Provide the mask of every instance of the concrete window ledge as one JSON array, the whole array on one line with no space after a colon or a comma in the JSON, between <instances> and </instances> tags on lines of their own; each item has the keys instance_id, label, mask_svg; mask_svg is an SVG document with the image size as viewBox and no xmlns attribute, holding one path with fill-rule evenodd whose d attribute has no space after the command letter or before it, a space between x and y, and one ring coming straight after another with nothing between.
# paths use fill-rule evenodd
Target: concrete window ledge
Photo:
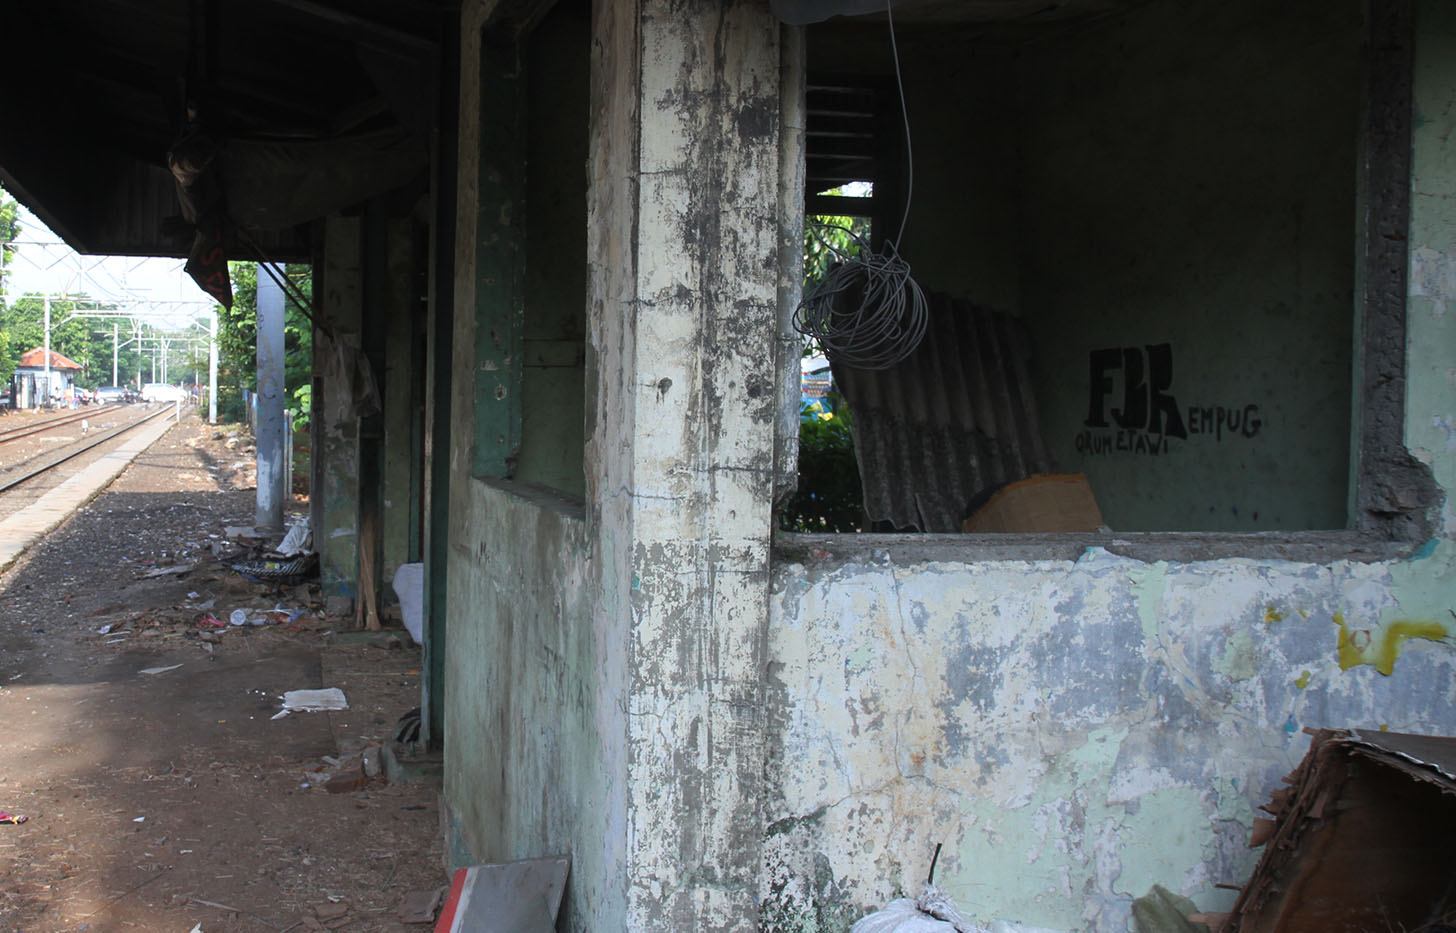
<instances>
[{"instance_id":1,"label":"concrete window ledge","mask_svg":"<svg viewBox=\"0 0 1456 933\"><path fill-rule=\"evenodd\" d=\"M522 502L556 514L566 519L585 523L585 512L584 501L580 498L558 490L533 484L516 482L512 480L487 477L473 477L474 481L488 488L496 490Z\"/></svg>"},{"instance_id":2,"label":"concrete window ledge","mask_svg":"<svg viewBox=\"0 0 1456 933\"><path fill-rule=\"evenodd\" d=\"M1409 542L1384 540L1359 531L1325 531L1321 532L1274 532L1243 534L1145 532L1131 533L1028 534L819 534L779 532L774 536L774 560L808 564L868 561L893 563L1076 560L1091 547L1143 561L1197 562L1235 558L1323 563L1341 560L1376 562L1408 557L1425 545Z\"/></svg>"}]
</instances>

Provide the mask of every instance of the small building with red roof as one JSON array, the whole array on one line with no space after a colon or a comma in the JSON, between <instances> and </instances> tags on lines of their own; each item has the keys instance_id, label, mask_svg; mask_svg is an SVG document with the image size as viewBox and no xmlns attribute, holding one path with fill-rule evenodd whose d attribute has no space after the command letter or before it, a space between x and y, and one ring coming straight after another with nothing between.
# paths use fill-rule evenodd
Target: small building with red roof
<instances>
[{"instance_id":1,"label":"small building with red roof","mask_svg":"<svg viewBox=\"0 0 1456 933\"><path fill-rule=\"evenodd\" d=\"M49 386L47 382L46 349L37 347L22 354L12 377L14 405L23 408L45 404L48 398L51 404L67 402L75 396L74 382L76 377L83 369L82 365L55 351L49 351Z\"/></svg>"}]
</instances>

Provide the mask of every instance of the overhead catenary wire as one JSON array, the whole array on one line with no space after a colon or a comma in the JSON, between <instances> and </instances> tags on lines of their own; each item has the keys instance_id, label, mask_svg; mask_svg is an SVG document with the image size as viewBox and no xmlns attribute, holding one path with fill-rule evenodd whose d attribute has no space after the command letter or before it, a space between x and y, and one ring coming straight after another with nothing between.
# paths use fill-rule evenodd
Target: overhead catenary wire
<instances>
[{"instance_id":1,"label":"overhead catenary wire","mask_svg":"<svg viewBox=\"0 0 1456 933\"><path fill-rule=\"evenodd\" d=\"M877 251L856 236L860 249L858 255L848 256L826 243L842 260L801 300L792 318L796 331L817 341L831 362L862 370L885 370L903 361L921 344L928 326L928 306L923 292L898 252L910 211L914 180L913 147L893 21L893 0L887 0L887 19L906 142L907 188L901 222L895 238Z\"/></svg>"}]
</instances>

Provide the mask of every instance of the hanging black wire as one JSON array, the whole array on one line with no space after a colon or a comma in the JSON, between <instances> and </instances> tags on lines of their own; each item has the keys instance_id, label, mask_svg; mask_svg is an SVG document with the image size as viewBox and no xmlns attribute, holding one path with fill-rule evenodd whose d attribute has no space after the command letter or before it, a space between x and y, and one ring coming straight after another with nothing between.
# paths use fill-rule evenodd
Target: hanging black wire
<instances>
[{"instance_id":1,"label":"hanging black wire","mask_svg":"<svg viewBox=\"0 0 1456 933\"><path fill-rule=\"evenodd\" d=\"M798 303L792 322L798 332L817 341L832 362L864 370L888 369L907 358L921 343L928 325L928 309L924 294L912 276L910 266L899 256L898 247L908 219L914 179L912 143L895 36L891 3L887 3L887 17L905 131L908 175L906 202L897 237L876 252L861 240L857 256L845 256L821 238L822 242L843 259Z\"/></svg>"},{"instance_id":2,"label":"hanging black wire","mask_svg":"<svg viewBox=\"0 0 1456 933\"><path fill-rule=\"evenodd\" d=\"M905 359L921 343L929 323L926 298L892 243L887 243L879 253L863 247L860 256L847 257L833 268L797 306L792 323L798 332L817 341L831 361L858 369L875 370L890 368Z\"/></svg>"}]
</instances>

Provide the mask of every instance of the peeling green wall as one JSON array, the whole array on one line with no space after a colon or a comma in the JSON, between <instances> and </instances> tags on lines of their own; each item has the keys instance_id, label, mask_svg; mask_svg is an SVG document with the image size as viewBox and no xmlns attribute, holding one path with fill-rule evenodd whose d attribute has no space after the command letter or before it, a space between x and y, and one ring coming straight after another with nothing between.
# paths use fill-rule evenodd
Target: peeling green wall
<instances>
[{"instance_id":1,"label":"peeling green wall","mask_svg":"<svg viewBox=\"0 0 1456 933\"><path fill-rule=\"evenodd\" d=\"M448 763L444 792L462 842L475 860L492 861L557 854L573 856L573 903L591 903L602 895L595 888L621 854L600 799L602 781L600 718L608 712L598 708L603 650L592 625L586 526L570 505L547 497L527 498L480 480L463 480L452 511L452 563L449 588L452 611L445 654L445 727Z\"/></svg>"},{"instance_id":2,"label":"peeling green wall","mask_svg":"<svg viewBox=\"0 0 1456 933\"><path fill-rule=\"evenodd\" d=\"M770 664L775 708L764 881L766 930L794 930L804 915L851 917L921 884L935 842L945 842L936 880L982 925L998 918L1058 929L1122 931L1133 899L1158 883L1192 897L1205 910L1227 909L1233 896L1215 883L1245 879L1259 853L1246 846L1255 811L1299 760L1308 742L1304 727L1354 727L1448 734L1456 729L1456 623L1413 626L1403 616L1396 579L1403 565L1230 560L1188 564L1142 562L1093 549L1076 561L949 563L917 559L911 546L863 563L827 545L812 560L777 567Z\"/></svg>"},{"instance_id":3,"label":"peeling green wall","mask_svg":"<svg viewBox=\"0 0 1456 933\"><path fill-rule=\"evenodd\" d=\"M775 566L769 671L772 718L763 879L764 929L838 931L890 897L919 890L935 842L946 843L935 878L979 924L1001 919L1066 930L1125 931L1132 901L1155 882L1190 897L1204 910L1226 909L1234 894L1215 885L1244 881L1259 853L1246 847L1255 812L1307 749L1306 727L1356 727L1442 735L1456 734L1456 515L1448 498L1440 508L1439 535L1398 560L1272 559L1138 560L1092 546L1076 559L956 561L921 544L824 538ZM1446 310L1456 296L1456 178L1456 10L1427 1L1418 5L1407 349L1407 446L1433 470L1443 491L1456 490L1456 331ZM1320 47L1323 24L1299 49Z\"/></svg>"},{"instance_id":4,"label":"peeling green wall","mask_svg":"<svg viewBox=\"0 0 1456 933\"><path fill-rule=\"evenodd\" d=\"M514 476L519 481L541 484L579 497L584 491L586 276L586 177L590 33L589 10L585 4L564 4L535 31L529 44L526 84L527 134L525 314L523 318L522 407L522 438Z\"/></svg>"},{"instance_id":5,"label":"peeling green wall","mask_svg":"<svg viewBox=\"0 0 1456 933\"><path fill-rule=\"evenodd\" d=\"M626 635L625 568L575 499L502 478L512 465L521 428L509 415L520 360L508 328L519 327L525 302L523 163L514 163L516 141L500 139L502 115L521 120L525 109L491 94L526 94L504 49L481 49L489 4L468 2L462 10L459 199L464 206L456 229L451 409L457 413L451 433L446 597L450 615L443 648L446 850L451 863L565 854L573 861L561 921L567 929L622 928L626 907ZM577 318L585 319L584 247L574 256L563 253L542 275L577 281ZM548 162L553 170L584 176L584 167L565 154ZM576 401L577 448L582 447L582 404ZM553 13L542 26L552 36L560 25ZM574 113L585 122L584 108L563 107L562 120ZM584 231L583 205L557 205L574 211ZM581 487L581 453L577 450L576 486ZM590 54L583 41L574 51L579 60ZM584 77L584 60L571 65ZM539 91L550 98L549 80Z\"/></svg>"}]
</instances>

